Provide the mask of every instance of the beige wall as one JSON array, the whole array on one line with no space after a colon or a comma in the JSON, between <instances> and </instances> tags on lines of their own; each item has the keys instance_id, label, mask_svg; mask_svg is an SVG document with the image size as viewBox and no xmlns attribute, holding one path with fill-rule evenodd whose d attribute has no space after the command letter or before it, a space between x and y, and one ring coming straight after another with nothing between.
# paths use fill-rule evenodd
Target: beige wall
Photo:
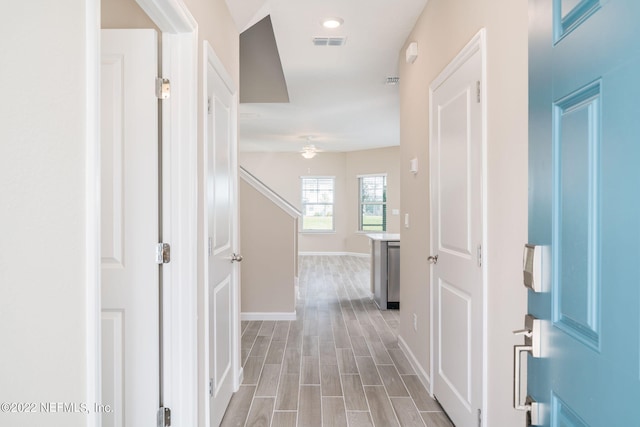
<instances>
[{"instance_id":1,"label":"beige wall","mask_svg":"<svg viewBox=\"0 0 640 427\"><path fill-rule=\"evenodd\" d=\"M87 389L87 288L96 284L88 281L87 265L96 259L88 260L87 219L86 175L88 164L87 150L89 145L87 130L90 126L86 116L93 99L87 92L87 6L84 0L58 2L35 0L27 2L4 2L0 20L3 36L0 40L2 95L3 101L0 106L0 192L2 196L0 254L0 336L2 340L0 371L0 402L88 402L90 393ZM79 413L12 413L0 412L0 426L62 425L71 427L87 425L88 417Z\"/></svg>"},{"instance_id":2,"label":"beige wall","mask_svg":"<svg viewBox=\"0 0 640 427\"><path fill-rule=\"evenodd\" d=\"M347 218L348 228L352 233L347 236L345 244L347 252L362 253L369 253L369 239L362 233L355 232L358 228L358 189L357 176L361 175L383 173L387 173L387 233L400 233L400 215L393 215L393 209L400 210L400 172L399 147L384 148L351 152L346 153L346 179L350 183L347 187L347 197L349 213Z\"/></svg>"},{"instance_id":3,"label":"beige wall","mask_svg":"<svg viewBox=\"0 0 640 427\"><path fill-rule=\"evenodd\" d=\"M422 170L415 176L403 168L401 172L402 212L410 214L410 229L402 229L401 288L401 318L400 335L425 370L429 373L430 313L430 299L429 268L424 261L429 254L429 194L428 161L429 85L470 39L484 26L487 31L487 87L483 89L488 103L487 130L487 180L488 232L485 259L488 276L487 288L488 322L487 406L485 423L489 426L514 426L524 424L524 415L512 409L512 346L520 341L510 332L522 327L526 304L526 293L521 284L521 256L527 233L527 3L508 0L430 0L406 42L418 41L419 55L414 65L404 62L404 48L400 51L401 100L401 165L408 164L411 158L418 157ZM414 332L411 318L413 312L418 315L418 331Z\"/></svg>"},{"instance_id":4,"label":"beige wall","mask_svg":"<svg viewBox=\"0 0 640 427\"><path fill-rule=\"evenodd\" d=\"M399 146L379 149L358 151L346 153L320 153L312 159L304 159L299 153L247 152L240 152L240 164L297 208L301 209L301 199L300 176L335 176L335 233L301 233L299 237L299 252L338 252L369 253L368 239L363 235L357 233L358 187L357 174L388 173L387 193L388 197L388 232L399 232L399 216L391 215L392 209L400 209L399 176Z\"/></svg>"},{"instance_id":5,"label":"beige wall","mask_svg":"<svg viewBox=\"0 0 640 427\"><path fill-rule=\"evenodd\" d=\"M160 31L155 24L140 7L135 0L101 0L101 27L104 29L131 29L152 28ZM159 35L159 40L161 39Z\"/></svg>"},{"instance_id":6,"label":"beige wall","mask_svg":"<svg viewBox=\"0 0 640 427\"><path fill-rule=\"evenodd\" d=\"M297 219L291 216L249 184L240 178L240 222L242 226L242 236L241 241L243 260L241 264L242 278L242 290L241 313L293 313L295 309L295 282L297 258L296 248L297 226Z\"/></svg>"}]
</instances>

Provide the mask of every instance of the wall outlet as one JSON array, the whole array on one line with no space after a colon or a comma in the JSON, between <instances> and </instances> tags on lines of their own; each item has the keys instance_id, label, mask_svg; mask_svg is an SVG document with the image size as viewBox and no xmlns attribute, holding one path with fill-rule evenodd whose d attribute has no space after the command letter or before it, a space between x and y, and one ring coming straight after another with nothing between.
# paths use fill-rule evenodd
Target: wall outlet
<instances>
[{"instance_id":1,"label":"wall outlet","mask_svg":"<svg viewBox=\"0 0 640 427\"><path fill-rule=\"evenodd\" d=\"M413 325L414 331L418 332L417 331L418 329L417 320L417 314L413 313Z\"/></svg>"}]
</instances>

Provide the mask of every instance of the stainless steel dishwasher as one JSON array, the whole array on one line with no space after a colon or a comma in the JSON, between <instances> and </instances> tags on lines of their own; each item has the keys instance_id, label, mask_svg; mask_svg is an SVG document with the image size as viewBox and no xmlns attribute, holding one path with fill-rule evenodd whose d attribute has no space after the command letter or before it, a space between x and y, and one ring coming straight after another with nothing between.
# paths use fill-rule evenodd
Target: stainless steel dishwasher
<instances>
[{"instance_id":1,"label":"stainless steel dishwasher","mask_svg":"<svg viewBox=\"0 0 640 427\"><path fill-rule=\"evenodd\" d=\"M387 245L387 309L399 309L400 293L400 242L389 241Z\"/></svg>"},{"instance_id":2,"label":"stainless steel dishwasher","mask_svg":"<svg viewBox=\"0 0 640 427\"><path fill-rule=\"evenodd\" d=\"M395 309L399 309L400 293L400 241L372 240L372 279L374 298L377 305L380 310Z\"/></svg>"}]
</instances>

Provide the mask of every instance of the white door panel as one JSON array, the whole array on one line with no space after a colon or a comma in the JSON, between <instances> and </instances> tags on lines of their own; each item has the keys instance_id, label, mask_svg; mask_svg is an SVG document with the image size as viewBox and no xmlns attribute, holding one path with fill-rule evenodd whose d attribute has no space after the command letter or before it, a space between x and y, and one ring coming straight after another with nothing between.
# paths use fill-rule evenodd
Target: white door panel
<instances>
[{"instance_id":1,"label":"white door panel","mask_svg":"<svg viewBox=\"0 0 640 427\"><path fill-rule=\"evenodd\" d=\"M236 386L237 365L236 360L238 356L236 346L238 330L238 292L237 263L231 261L237 244L237 186L236 131L236 99L234 92L221 74L220 66L213 58L213 52L209 49L206 73L207 114L206 119L206 187L207 201L206 212L209 241L207 283L208 298L206 307L208 332L208 366L211 389L209 406L210 426L215 427L219 425Z\"/></svg>"},{"instance_id":2,"label":"white door panel","mask_svg":"<svg viewBox=\"0 0 640 427\"><path fill-rule=\"evenodd\" d=\"M431 90L431 141L430 145L432 194L432 250L439 257L432 270L433 302L434 313L433 392L455 425L470 426L478 423L478 411L482 406L483 320L483 278L478 253L482 240L482 105L477 95L478 82L482 81L482 58L481 51L477 50L457 66L446 70L440 84Z\"/></svg>"},{"instance_id":3,"label":"white door panel","mask_svg":"<svg viewBox=\"0 0 640 427\"><path fill-rule=\"evenodd\" d=\"M102 404L112 407L112 412L103 412L102 426L156 426L156 410L159 406L159 270L154 258L154 247L158 240L158 108L155 93L155 77L157 73L157 33L153 30L102 30L101 107L101 171L102 330Z\"/></svg>"}]
</instances>

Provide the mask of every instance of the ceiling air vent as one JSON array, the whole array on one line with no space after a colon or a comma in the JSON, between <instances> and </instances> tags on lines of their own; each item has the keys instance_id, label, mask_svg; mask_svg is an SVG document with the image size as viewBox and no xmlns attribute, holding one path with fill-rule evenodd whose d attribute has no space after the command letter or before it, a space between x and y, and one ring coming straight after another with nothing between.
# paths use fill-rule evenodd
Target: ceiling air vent
<instances>
[{"instance_id":1,"label":"ceiling air vent","mask_svg":"<svg viewBox=\"0 0 640 427\"><path fill-rule=\"evenodd\" d=\"M390 76L392 77L387 77L385 80L385 84L388 85L398 85L399 83L400 78L396 76Z\"/></svg>"},{"instance_id":2,"label":"ceiling air vent","mask_svg":"<svg viewBox=\"0 0 640 427\"><path fill-rule=\"evenodd\" d=\"M314 37L313 40L313 44L316 46L342 46L344 45L346 41L346 37Z\"/></svg>"}]
</instances>

